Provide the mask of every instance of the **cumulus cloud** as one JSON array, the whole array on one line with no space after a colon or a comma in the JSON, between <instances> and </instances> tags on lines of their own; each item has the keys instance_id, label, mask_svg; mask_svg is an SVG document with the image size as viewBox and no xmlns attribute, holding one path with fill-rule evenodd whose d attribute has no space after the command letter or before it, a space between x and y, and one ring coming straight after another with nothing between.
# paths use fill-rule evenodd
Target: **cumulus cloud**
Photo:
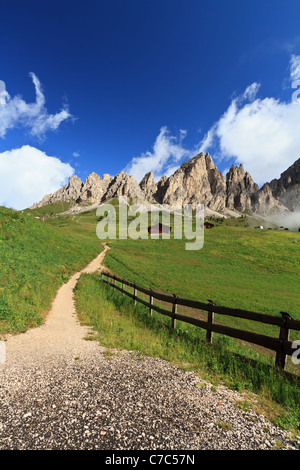
<instances>
[{"instance_id":1,"label":"cumulus cloud","mask_svg":"<svg viewBox=\"0 0 300 470\"><path fill-rule=\"evenodd\" d=\"M66 106L59 112L55 114L49 114L45 106L45 100L40 81L34 73L30 73L31 78L35 87L36 99L34 103L27 103L18 95L11 97L7 91L5 83L0 80L0 137L4 138L8 130L20 126L29 129L31 135L41 138L45 135L47 131L56 131L62 122L72 117L67 107Z\"/></svg>"},{"instance_id":2,"label":"cumulus cloud","mask_svg":"<svg viewBox=\"0 0 300 470\"><path fill-rule=\"evenodd\" d=\"M168 176L174 172L178 167L183 158L190 158L192 155L191 151L183 147L183 140L187 134L186 130L181 130L178 137L171 135L166 126L160 128L160 132L155 141L152 151L148 151L137 157L134 157L124 170L125 172L134 176L139 182L147 172L152 171L155 179L158 180L164 173Z\"/></svg>"},{"instance_id":3,"label":"cumulus cloud","mask_svg":"<svg viewBox=\"0 0 300 470\"><path fill-rule=\"evenodd\" d=\"M273 97L257 98L257 94L259 90L259 84L253 83L247 88L243 94L233 99L228 108L220 118L207 133L200 146L200 151L204 152L214 150L218 156L219 160L235 159L236 163L241 163L259 185L274 178L278 178L282 172L300 157L300 134L299 130L300 116L300 103L292 100L286 102ZM300 77L300 56L292 55L290 62L290 79L294 81Z\"/></svg>"},{"instance_id":4,"label":"cumulus cloud","mask_svg":"<svg viewBox=\"0 0 300 470\"><path fill-rule=\"evenodd\" d=\"M64 163L56 157L47 156L44 152L34 147L25 145L20 148L14 149L0 153L0 205L20 210L28 207L40 200L46 195L55 191L67 183L69 177L74 174L74 169L68 164Z\"/></svg>"}]
</instances>

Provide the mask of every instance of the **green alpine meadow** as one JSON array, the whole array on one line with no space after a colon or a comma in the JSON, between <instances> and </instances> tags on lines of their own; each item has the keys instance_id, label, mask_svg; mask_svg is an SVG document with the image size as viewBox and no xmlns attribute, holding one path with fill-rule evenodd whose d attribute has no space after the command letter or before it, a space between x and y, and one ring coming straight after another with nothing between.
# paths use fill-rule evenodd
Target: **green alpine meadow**
<instances>
[{"instance_id":1,"label":"green alpine meadow","mask_svg":"<svg viewBox=\"0 0 300 470\"><path fill-rule=\"evenodd\" d=\"M300 260L298 256L300 242L299 231L256 230L248 216L243 216L234 220L210 219L215 228L205 231L203 249L191 251L185 250L187 239L177 240L171 234L169 239L132 239L99 240L95 232L99 219L95 209L74 215L65 213L66 206L51 204L42 208L20 212L1 207L1 311L1 333L4 338L6 333L16 334L44 323L57 289L75 272L81 269L102 251L104 242L110 247L104 259L105 270L139 286L201 302L214 301L217 305L247 310L280 317L280 311L288 312L294 320L300 320L298 278ZM135 307L133 301L102 281L101 273L95 274L82 274L75 288L76 307L81 323L92 327L94 332L89 339L97 340L110 351L126 349L132 351L142 360L143 355L159 357L175 363L188 370L195 370L211 381L224 383L234 389L258 396L257 408L269 413L275 421L285 427L297 429L298 421L299 386L297 377L299 370L289 356L286 371L292 374L288 377L274 366L274 354L263 348L215 333L211 344L207 344L204 329L178 321L174 331L170 326L170 319L156 312L150 317L148 309L139 304ZM216 314L215 321L220 324L275 337L279 335L279 327ZM179 306L178 313L207 320L207 313ZM156 305L164 306L159 300Z\"/></svg>"}]
</instances>

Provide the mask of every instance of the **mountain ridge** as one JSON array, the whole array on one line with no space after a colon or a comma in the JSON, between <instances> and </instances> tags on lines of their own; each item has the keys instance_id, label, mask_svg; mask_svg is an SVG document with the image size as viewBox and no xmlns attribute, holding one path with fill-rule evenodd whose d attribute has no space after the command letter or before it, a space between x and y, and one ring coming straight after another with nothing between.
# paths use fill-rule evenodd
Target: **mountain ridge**
<instances>
[{"instance_id":1,"label":"mountain ridge","mask_svg":"<svg viewBox=\"0 0 300 470\"><path fill-rule=\"evenodd\" d=\"M265 215L272 211L286 214L300 209L300 158L281 174L280 178L267 182L260 188L241 164L237 166L233 164L225 176L218 169L209 153L199 153L182 164L173 174L168 177L164 175L159 181L155 183L153 173L148 171L139 183L133 176L122 171L113 177L105 173L102 178L94 172L87 176L85 183L75 174L69 179L69 183L53 193L44 196L42 200L32 205L30 209L40 208L45 205L60 201L69 201L73 200L77 203L91 204L102 203L120 196L126 196L136 203L154 203L181 206L188 204L194 205L203 203L206 209L222 214L226 211L237 211L241 213L248 212Z\"/></svg>"}]
</instances>

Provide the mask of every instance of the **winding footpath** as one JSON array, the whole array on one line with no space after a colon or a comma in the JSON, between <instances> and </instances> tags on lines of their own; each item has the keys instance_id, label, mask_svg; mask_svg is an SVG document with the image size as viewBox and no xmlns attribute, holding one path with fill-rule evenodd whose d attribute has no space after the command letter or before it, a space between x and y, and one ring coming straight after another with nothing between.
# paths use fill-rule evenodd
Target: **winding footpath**
<instances>
[{"instance_id":1,"label":"winding footpath","mask_svg":"<svg viewBox=\"0 0 300 470\"><path fill-rule=\"evenodd\" d=\"M290 436L274 426L264 417L252 411L243 411L237 404L245 399L237 393L222 387L216 389L193 373L183 371L176 366L160 359L143 357L133 351L115 351L111 357L105 354L106 349L97 342L85 339L92 330L81 325L77 318L73 296L73 290L82 272L90 273L99 270L108 247L82 271L73 275L59 290L44 324L23 334L8 337L6 344L6 363L0 365L0 449L24 449L28 450L55 449L151 450L258 449L299 449L297 443L291 440Z\"/></svg>"}]
</instances>

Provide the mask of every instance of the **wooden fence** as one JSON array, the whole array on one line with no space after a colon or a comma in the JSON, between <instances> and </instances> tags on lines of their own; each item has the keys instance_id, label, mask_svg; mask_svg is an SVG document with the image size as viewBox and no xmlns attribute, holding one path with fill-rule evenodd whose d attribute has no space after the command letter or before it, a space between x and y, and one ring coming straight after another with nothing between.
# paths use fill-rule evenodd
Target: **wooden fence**
<instances>
[{"instance_id":1,"label":"wooden fence","mask_svg":"<svg viewBox=\"0 0 300 470\"><path fill-rule=\"evenodd\" d=\"M294 320L287 312L281 312L281 317L258 313L250 311L219 306L212 301L205 303L198 301L181 298L175 295L169 295L157 292L151 289L147 289L103 271L101 274L103 281L134 300L134 305L139 302L148 307L151 316L153 310L158 312L171 318L171 324L172 328L176 328L176 320L188 323L197 326L206 330L206 340L211 344L213 332L221 334L264 347L276 352L275 365L284 370L287 362L287 356L291 356L295 351L289 338L290 334L290 330L300 330L300 321ZM279 334L277 338L234 328L214 323L214 313L234 317L236 317L279 327ZM183 315L177 313L177 306L183 306L208 312L207 321ZM172 304L172 310L167 310L153 304L153 299ZM149 302L137 296L137 291L149 296ZM125 286L133 288L133 293L126 291ZM117 285L116 282L120 282L121 286ZM107 279L103 279L106 275Z\"/></svg>"}]
</instances>

